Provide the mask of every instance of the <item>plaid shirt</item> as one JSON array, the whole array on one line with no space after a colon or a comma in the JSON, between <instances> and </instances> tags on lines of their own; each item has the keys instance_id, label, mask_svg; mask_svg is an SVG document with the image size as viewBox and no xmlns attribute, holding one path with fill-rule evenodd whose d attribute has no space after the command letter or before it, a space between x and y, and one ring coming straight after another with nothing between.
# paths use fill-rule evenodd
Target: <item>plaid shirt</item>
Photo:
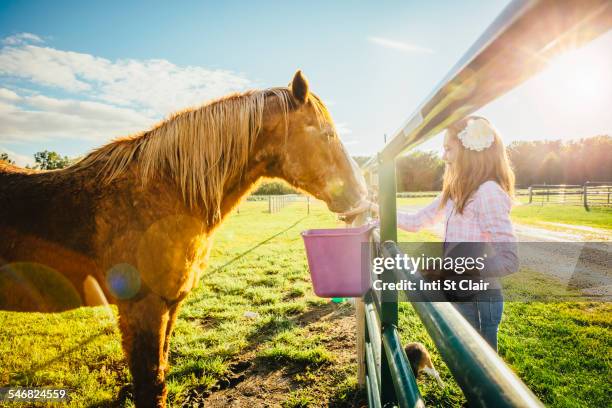
<instances>
[{"instance_id":1,"label":"plaid shirt","mask_svg":"<svg viewBox=\"0 0 612 408\"><path fill-rule=\"evenodd\" d=\"M416 213L412 214L398 212L398 225L401 229L413 232L432 225L441 220L444 215L445 222L445 242L513 242L517 241L509 215L512 203L508 194L495 181L486 181L479 187L465 205L463 214L459 214L456 210L452 200L448 200L444 208L440 209L441 195L435 198L433 202Z\"/></svg>"}]
</instances>

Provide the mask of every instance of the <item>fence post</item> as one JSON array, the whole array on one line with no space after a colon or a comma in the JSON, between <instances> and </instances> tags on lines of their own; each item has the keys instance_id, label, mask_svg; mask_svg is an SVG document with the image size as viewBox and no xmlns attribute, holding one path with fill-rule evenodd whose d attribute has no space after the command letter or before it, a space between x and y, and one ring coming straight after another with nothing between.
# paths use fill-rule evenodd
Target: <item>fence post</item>
<instances>
[{"instance_id":1,"label":"fence post","mask_svg":"<svg viewBox=\"0 0 612 408\"><path fill-rule=\"evenodd\" d=\"M307 196L307 215L311 214L310 213L310 196Z\"/></svg>"},{"instance_id":2,"label":"fence post","mask_svg":"<svg viewBox=\"0 0 612 408\"><path fill-rule=\"evenodd\" d=\"M380 229L380 243L390 240L396 242L397 238L396 184L396 178L395 159L389 159L380 163L379 172L379 195ZM380 350L381 361L380 389L382 406L389 404L395 404L396 397L388 359L384 350ZM381 327L381 336L387 326L397 326L398 322L398 315L397 292L393 291L388 297L385 293L385 299L381 301L380 319ZM390 270L385 270L381 277L383 282L391 282L395 281L394 271Z\"/></svg>"},{"instance_id":3,"label":"fence post","mask_svg":"<svg viewBox=\"0 0 612 408\"><path fill-rule=\"evenodd\" d=\"M566 201L566 197L567 187L564 185L562 188L561 193L562 199L562 203L565 203Z\"/></svg>"},{"instance_id":4,"label":"fence post","mask_svg":"<svg viewBox=\"0 0 612 408\"><path fill-rule=\"evenodd\" d=\"M357 365L357 378L359 387L363 389L366 384L366 374L365 351L365 306L363 298L355 298L356 336Z\"/></svg>"},{"instance_id":5,"label":"fence post","mask_svg":"<svg viewBox=\"0 0 612 408\"><path fill-rule=\"evenodd\" d=\"M590 211L588 205L588 182L589 184L588 180L583 186L583 201L584 207L586 211Z\"/></svg>"},{"instance_id":6,"label":"fence post","mask_svg":"<svg viewBox=\"0 0 612 408\"><path fill-rule=\"evenodd\" d=\"M533 196L532 194L533 194L532 186L529 186L528 190L529 198L529 204L533 203L532 202Z\"/></svg>"}]
</instances>

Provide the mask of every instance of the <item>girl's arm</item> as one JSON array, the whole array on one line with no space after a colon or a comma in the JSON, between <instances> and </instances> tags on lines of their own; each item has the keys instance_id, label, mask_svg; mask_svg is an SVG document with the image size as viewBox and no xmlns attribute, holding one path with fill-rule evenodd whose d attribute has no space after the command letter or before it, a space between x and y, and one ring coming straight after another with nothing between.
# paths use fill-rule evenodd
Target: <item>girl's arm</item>
<instances>
[{"instance_id":1,"label":"girl's arm","mask_svg":"<svg viewBox=\"0 0 612 408\"><path fill-rule=\"evenodd\" d=\"M397 221L398 227L406 231L415 232L423 228L434 224L442 218L443 212L439 207L441 199L441 195L439 195L428 205L415 213L411 214L398 211L397 214ZM376 203L366 201L357 208L341 214L338 214L342 217L352 216L367 211L369 211L378 216L379 208Z\"/></svg>"},{"instance_id":2,"label":"girl's arm","mask_svg":"<svg viewBox=\"0 0 612 408\"><path fill-rule=\"evenodd\" d=\"M489 242L493 253L488 256L485 262L485 267L482 272L482 276L502 276L517 272L519 264L517 246L517 241L510 218L511 200L507 193L496 183L492 182L485 182L478 191L478 196L476 201L479 221L487 242Z\"/></svg>"},{"instance_id":3,"label":"girl's arm","mask_svg":"<svg viewBox=\"0 0 612 408\"><path fill-rule=\"evenodd\" d=\"M440 210L441 195L438 195L430 204L415 213L411 214L398 211L397 214L397 221L398 227L406 231L415 232L421 229L434 224L442 218L443 214L442 208Z\"/></svg>"}]
</instances>

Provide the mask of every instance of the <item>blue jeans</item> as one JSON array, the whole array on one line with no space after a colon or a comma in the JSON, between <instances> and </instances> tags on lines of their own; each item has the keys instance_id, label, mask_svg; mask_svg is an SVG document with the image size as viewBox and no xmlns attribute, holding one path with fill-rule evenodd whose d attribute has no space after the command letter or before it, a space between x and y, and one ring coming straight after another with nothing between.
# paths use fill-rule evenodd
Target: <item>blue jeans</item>
<instances>
[{"instance_id":1,"label":"blue jeans","mask_svg":"<svg viewBox=\"0 0 612 408\"><path fill-rule=\"evenodd\" d=\"M503 310L503 296L500 290L494 289L475 295L464 301L458 302L453 302L454 306L464 317L481 335L491 346L496 352L498 347L497 337L499 325L501 321Z\"/></svg>"}]
</instances>

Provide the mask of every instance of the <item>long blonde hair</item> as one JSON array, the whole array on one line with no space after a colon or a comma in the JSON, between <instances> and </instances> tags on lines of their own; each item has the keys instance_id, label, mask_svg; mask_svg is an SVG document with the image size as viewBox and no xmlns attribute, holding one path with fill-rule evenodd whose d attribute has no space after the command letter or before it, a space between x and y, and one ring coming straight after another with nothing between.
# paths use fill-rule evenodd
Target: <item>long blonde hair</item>
<instances>
[{"instance_id":1,"label":"long blonde hair","mask_svg":"<svg viewBox=\"0 0 612 408\"><path fill-rule=\"evenodd\" d=\"M461 215L471 196L479 187L483 183L490 180L497 182L503 190L513 197L514 191L515 176L510 164L505 147L498 132L494 131L494 140L491 146L481 151L470 150L464 147L458 135L467 125L469 120L479 119L488 120L479 116L469 116L459 121L447 129L447 136L450 142L458 144L458 153L452 164L447 164L444 175L441 206L445 205L449 199L453 200L456 209Z\"/></svg>"}]
</instances>

